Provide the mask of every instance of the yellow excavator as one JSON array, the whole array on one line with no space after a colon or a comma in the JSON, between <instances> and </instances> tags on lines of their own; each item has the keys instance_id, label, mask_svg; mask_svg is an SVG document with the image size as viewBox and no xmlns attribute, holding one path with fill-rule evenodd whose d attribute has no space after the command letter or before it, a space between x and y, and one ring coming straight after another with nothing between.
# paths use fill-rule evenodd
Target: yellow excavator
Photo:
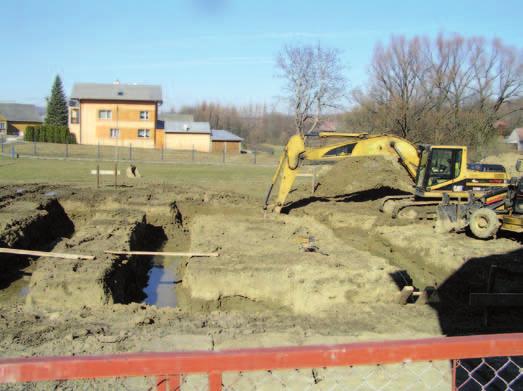
<instances>
[{"instance_id":1,"label":"yellow excavator","mask_svg":"<svg viewBox=\"0 0 523 391\"><path fill-rule=\"evenodd\" d=\"M406 170L413 181L413 195L406 195L385 197L380 209L391 213L394 218L405 208L440 204L443 194L453 200L466 199L471 195L480 196L486 191L507 186L509 178L502 165L490 164L467 164L467 146L429 145L416 145L398 136L387 134L320 132L314 135L322 139L334 138L343 140L326 146L306 146L305 139L300 135L295 135L290 138L280 158L279 163L265 198L264 209L279 213L285 205L286 199L294 184L299 168L307 162L330 163L353 156L390 156L396 158ZM278 189L275 204L270 205L270 197L276 185Z\"/></svg>"}]
</instances>

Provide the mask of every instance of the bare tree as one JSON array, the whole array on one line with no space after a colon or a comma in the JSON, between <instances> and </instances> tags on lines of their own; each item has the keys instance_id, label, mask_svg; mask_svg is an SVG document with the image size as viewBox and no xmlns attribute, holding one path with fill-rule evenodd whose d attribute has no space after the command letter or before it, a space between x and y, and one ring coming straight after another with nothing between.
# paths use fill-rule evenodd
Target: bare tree
<instances>
[{"instance_id":1,"label":"bare tree","mask_svg":"<svg viewBox=\"0 0 523 391\"><path fill-rule=\"evenodd\" d=\"M278 76L285 80L284 90L286 99L293 113L296 132L302 135L316 128L323 114L340 109L342 100L345 96L347 85L347 81L343 73L343 67L338 50L318 45L285 46L278 55L277 60Z\"/></svg>"},{"instance_id":2,"label":"bare tree","mask_svg":"<svg viewBox=\"0 0 523 391\"><path fill-rule=\"evenodd\" d=\"M502 44L499 40L487 41L478 37L467 39L458 35L447 36L441 35L434 40L421 37L409 39L393 36L387 46L377 45L371 64L369 86L365 91L359 90L352 93L358 105L353 112L352 122L365 125L372 130L393 132L417 142L454 143L466 143L477 146L487 143L495 134L494 123L523 109L521 105L523 93L523 55L520 51Z\"/></svg>"}]
</instances>

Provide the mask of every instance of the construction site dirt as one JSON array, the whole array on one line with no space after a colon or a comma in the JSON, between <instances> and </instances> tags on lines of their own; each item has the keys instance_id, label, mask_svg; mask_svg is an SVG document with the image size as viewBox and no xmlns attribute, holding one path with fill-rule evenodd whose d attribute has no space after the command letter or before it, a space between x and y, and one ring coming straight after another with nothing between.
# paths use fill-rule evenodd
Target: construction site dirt
<instances>
[{"instance_id":1,"label":"construction site dirt","mask_svg":"<svg viewBox=\"0 0 523 391\"><path fill-rule=\"evenodd\" d=\"M290 206L281 214L264 214L260 200L244 193L240 189L225 193L202 188L167 185L122 187L116 190L40 184L0 187L0 246L96 256L94 260L64 259L0 254L2 275L0 283L0 350L3 357L43 355L80 355L130 351L215 350L237 347L258 347L332 343L523 330L522 310L493 311L488 327L483 324L483 309L468 306L468 292L484 289L490 264L521 263L523 249L518 237L506 235L493 240L477 240L465 233L437 233L431 220L394 219L378 210L382 196L406 191L403 179L388 175L387 185L363 185L366 173L353 171L359 178L357 189L344 183L344 197L331 197L334 186L319 179L318 196L310 198L310 187L301 186L289 196ZM217 252L219 257L174 257L164 259L140 256L112 255L104 251L162 251ZM431 294L414 296L402 303L401 292L406 285ZM378 166L391 164L378 159L371 163Z\"/></svg>"}]
</instances>

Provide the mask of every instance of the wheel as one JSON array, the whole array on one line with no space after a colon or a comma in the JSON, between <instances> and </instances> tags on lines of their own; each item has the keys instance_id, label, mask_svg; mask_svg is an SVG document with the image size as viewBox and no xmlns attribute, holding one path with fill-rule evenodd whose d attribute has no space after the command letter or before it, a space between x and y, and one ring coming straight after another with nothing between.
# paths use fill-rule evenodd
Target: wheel
<instances>
[{"instance_id":1,"label":"wheel","mask_svg":"<svg viewBox=\"0 0 523 391\"><path fill-rule=\"evenodd\" d=\"M494 237L500 226L500 223L498 217L494 211L490 209L484 208L480 208L475 211L471 214L469 226L472 234L478 238L482 239L486 239Z\"/></svg>"}]
</instances>

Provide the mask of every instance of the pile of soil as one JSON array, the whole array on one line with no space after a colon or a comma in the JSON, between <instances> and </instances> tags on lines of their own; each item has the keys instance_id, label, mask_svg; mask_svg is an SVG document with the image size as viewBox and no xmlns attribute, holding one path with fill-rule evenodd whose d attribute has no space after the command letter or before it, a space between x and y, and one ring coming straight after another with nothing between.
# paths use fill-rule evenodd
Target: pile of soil
<instances>
[{"instance_id":1,"label":"pile of soil","mask_svg":"<svg viewBox=\"0 0 523 391\"><path fill-rule=\"evenodd\" d=\"M522 174L516 171L516 164L517 160L523 158L523 154L516 152L508 152L506 153L500 153L502 154L488 156L481 161L481 163L492 164L500 164L504 166L510 176L518 176Z\"/></svg>"},{"instance_id":2,"label":"pile of soil","mask_svg":"<svg viewBox=\"0 0 523 391\"><path fill-rule=\"evenodd\" d=\"M345 159L337 163L327 172L319 178L319 183L315 193L316 196L331 197L345 195L374 189L387 188L394 189L400 191L409 192L413 192L413 183L405 168L394 158L379 156L373 156L371 157L353 157Z\"/></svg>"}]
</instances>

